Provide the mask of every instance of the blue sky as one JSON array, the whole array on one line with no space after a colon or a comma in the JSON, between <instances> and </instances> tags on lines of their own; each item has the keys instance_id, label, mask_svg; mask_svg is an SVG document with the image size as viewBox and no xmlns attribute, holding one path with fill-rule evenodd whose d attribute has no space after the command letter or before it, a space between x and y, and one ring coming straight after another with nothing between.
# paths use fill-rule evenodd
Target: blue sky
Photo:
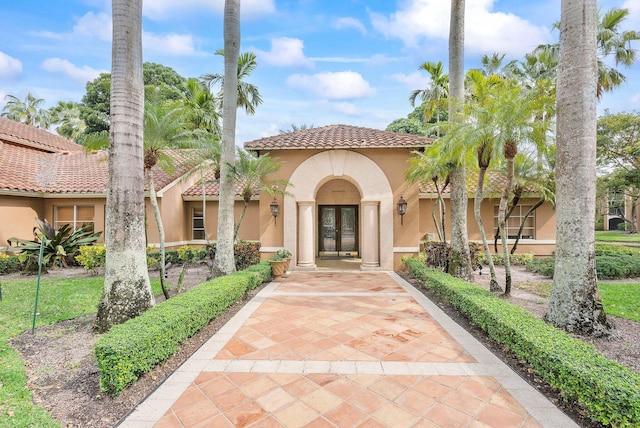
<instances>
[{"instance_id":1,"label":"blue sky","mask_svg":"<svg viewBox=\"0 0 640 428\"><path fill-rule=\"evenodd\" d=\"M427 87L426 75L417 69L423 61L447 62L447 43L450 1L445 0L242 0L242 51L252 50L258 57L258 67L249 81L257 85L264 99L255 116L246 116L242 110L238 115L237 144L304 124L319 126L339 123L383 129L395 119L406 116L412 109L408 101L410 91ZM5 94L12 94L22 98L30 91L51 106L62 100L79 101L85 92L85 84L101 72L110 71L111 2L104 0L1 0L0 7L4 35L0 39L0 105L4 104ZM205 73L223 73L222 58L212 53L223 46L222 25L223 0L146 0L144 5L143 38L144 60L168 65L185 77L198 77ZM559 35L550 26L559 19L560 0L521 1L467 0L465 57L466 69L476 67L482 55L497 52L506 53L506 60L521 58L540 43L554 42ZM640 103L640 63L623 70L628 82L615 92L604 96L598 110L624 111L637 110ZM606 0L598 3L603 10L616 6L632 10L625 28L640 29L640 2L636 0Z\"/></svg>"}]
</instances>

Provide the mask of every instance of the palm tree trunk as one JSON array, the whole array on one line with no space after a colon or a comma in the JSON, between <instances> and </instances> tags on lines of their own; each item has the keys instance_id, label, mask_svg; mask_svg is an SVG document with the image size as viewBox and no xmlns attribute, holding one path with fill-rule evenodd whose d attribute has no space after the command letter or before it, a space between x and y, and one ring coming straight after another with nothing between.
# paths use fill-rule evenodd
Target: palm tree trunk
<instances>
[{"instance_id":1,"label":"palm tree trunk","mask_svg":"<svg viewBox=\"0 0 640 428\"><path fill-rule=\"evenodd\" d=\"M561 9L560 52L557 76L556 212L556 249L554 283L546 318L551 323L570 332L588 335L604 335L609 333L611 328L607 321L598 290L595 263L595 238L594 234L596 182L596 86L598 73L596 39L596 0L563 0Z\"/></svg>"},{"instance_id":2,"label":"palm tree trunk","mask_svg":"<svg viewBox=\"0 0 640 428\"><path fill-rule=\"evenodd\" d=\"M170 298L168 289L165 282L165 269L166 265L165 246L165 236L163 224L155 190L153 169L149 168L147 171L150 201L153 211L158 231L159 239L160 265L160 277L161 289L166 300Z\"/></svg>"},{"instance_id":3,"label":"palm tree trunk","mask_svg":"<svg viewBox=\"0 0 640 428\"><path fill-rule=\"evenodd\" d=\"M440 219L441 241L446 243L445 215L445 206L444 201L442 196L442 192L436 182L436 189L438 197L438 204Z\"/></svg>"},{"instance_id":4,"label":"palm tree trunk","mask_svg":"<svg viewBox=\"0 0 640 428\"><path fill-rule=\"evenodd\" d=\"M508 231L506 222L507 220L507 208L509 196L511 192L511 188L513 184L514 176L514 156L509 155L505 156L507 161L507 177L505 187L500 202L498 216L500 230L502 250L504 259L505 275L505 295L510 295L512 278L511 274L510 261L507 240L507 235ZM515 146L515 142L507 142L507 145Z\"/></svg>"},{"instance_id":5,"label":"palm tree trunk","mask_svg":"<svg viewBox=\"0 0 640 428\"><path fill-rule=\"evenodd\" d=\"M448 271L454 275L469 280L473 280L473 269L471 263L468 241L467 220L467 212L468 198L466 186L466 173L464 165L460 165L450 173L451 193L451 247ZM464 30L465 0L451 0L451 17L449 39L449 121L458 122L462 120L461 114L464 97Z\"/></svg>"},{"instance_id":6,"label":"palm tree trunk","mask_svg":"<svg viewBox=\"0 0 640 428\"><path fill-rule=\"evenodd\" d=\"M224 17L224 53L225 74L223 86L223 127L221 147L221 171L216 255L213 268L215 276L229 274L235 271L234 248L234 211L235 189L233 177L229 173L235 162L235 134L238 93L237 85L238 79L237 71L240 42L240 0L225 0Z\"/></svg>"},{"instance_id":7,"label":"palm tree trunk","mask_svg":"<svg viewBox=\"0 0 640 428\"><path fill-rule=\"evenodd\" d=\"M518 233L517 237L511 249L510 253L514 255L516 250L524 228L526 221L531 214L545 202L545 197L541 197L527 212L521 222Z\"/></svg>"},{"instance_id":8,"label":"palm tree trunk","mask_svg":"<svg viewBox=\"0 0 640 428\"><path fill-rule=\"evenodd\" d=\"M200 171L201 175L202 198L202 207L203 215L202 213L203 222L203 226L205 238L206 247L208 247L210 243L209 242L208 237L206 217L206 186L204 178L204 173L201 165L201 167Z\"/></svg>"},{"instance_id":9,"label":"palm tree trunk","mask_svg":"<svg viewBox=\"0 0 640 428\"><path fill-rule=\"evenodd\" d=\"M441 231L439 221L436 215L436 208L440 209L440 204L439 200L435 200L433 204L432 209L432 216L438 237L439 241L444 242Z\"/></svg>"},{"instance_id":10,"label":"palm tree trunk","mask_svg":"<svg viewBox=\"0 0 640 428\"><path fill-rule=\"evenodd\" d=\"M481 205L483 197L483 188L486 171L486 168L480 168L474 201L474 215L479 228L483 245L490 271L490 291L495 292L500 292L502 290L498 283L491 252L489 244L487 240L482 218L481 213Z\"/></svg>"},{"instance_id":11,"label":"palm tree trunk","mask_svg":"<svg viewBox=\"0 0 640 428\"><path fill-rule=\"evenodd\" d=\"M237 222L234 227L234 242L237 240L239 228L245 215L247 210L248 204L249 203L245 202L241 213Z\"/></svg>"},{"instance_id":12,"label":"palm tree trunk","mask_svg":"<svg viewBox=\"0 0 640 428\"><path fill-rule=\"evenodd\" d=\"M145 205L144 196L143 143L143 123L144 101L142 66L142 0L112 0L113 29L111 89L111 123L106 204L105 239L107 251L103 293L96 316L95 327L99 332L107 331L113 326L138 315L155 304L147 270L144 224Z\"/></svg>"}]
</instances>

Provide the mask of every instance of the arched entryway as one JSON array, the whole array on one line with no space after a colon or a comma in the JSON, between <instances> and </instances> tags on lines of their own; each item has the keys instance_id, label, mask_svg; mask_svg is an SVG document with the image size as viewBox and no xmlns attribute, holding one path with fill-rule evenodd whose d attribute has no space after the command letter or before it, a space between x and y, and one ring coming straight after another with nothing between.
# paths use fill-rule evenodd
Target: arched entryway
<instances>
[{"instance_id":1,"label":"arched entryway","mask_svg":"<svg viewBox=\"0 0 640 428\"><path fill-rule=\"evenodd\" d=\"M330 150L315 155L306 160L297 167L289 180L292 186L286 190L291 194L284 199L284 246L292 249L296 269L316 269L315 260L318 254L319 224L318 207L327 195L322 188L326 184L329 192L333 183L338 186L342 181L347 182L356 190L348 197L355 197L355 191L360 198L356 205L358 209L358 251L362 260L361 269L374 269L391 270L393 266L393 198L390 184L383 172L372 160L359 153L345 150ZM335 204L342 206L351 204Z\"/></svg>"}]
</instances>

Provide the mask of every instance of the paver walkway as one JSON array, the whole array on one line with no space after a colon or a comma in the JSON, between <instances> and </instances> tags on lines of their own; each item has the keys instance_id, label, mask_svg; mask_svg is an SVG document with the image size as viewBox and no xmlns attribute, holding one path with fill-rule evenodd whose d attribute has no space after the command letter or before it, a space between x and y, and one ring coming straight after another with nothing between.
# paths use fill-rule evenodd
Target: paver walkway
<instances>
[{"instance_id":1,"label":"paver walkway","mask_svg":"<svg viewBox=\"0 0 640 428\"><path fill-rule=\"evenodd\" d=\"M121 427L400 427L573 427L577 425L491 353L422 294L393 272L325 272L293 272L288 278L267 285L230 321L127 417Z\"/></svg>"}]
</instances>

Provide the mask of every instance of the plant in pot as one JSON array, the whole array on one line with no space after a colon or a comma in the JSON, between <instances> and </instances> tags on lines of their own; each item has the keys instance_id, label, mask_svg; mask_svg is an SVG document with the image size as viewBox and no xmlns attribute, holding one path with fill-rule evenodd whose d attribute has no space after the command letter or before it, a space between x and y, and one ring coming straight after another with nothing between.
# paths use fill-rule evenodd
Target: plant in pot
<instances>
[{"instance_id":1,"label":"plant in pot","mask_svg":"<svg viewBox=\"0 0 640 428\"><path fill-rule=\"evenodd\" d=\"M278 250L273 258L269 260L272 269L272 273L274 280L278 280L282 277L286 277L286 273L288 269L291 258L291 253L287 250L281 249L283 250Z\"/></svg>"}]
</instances>

